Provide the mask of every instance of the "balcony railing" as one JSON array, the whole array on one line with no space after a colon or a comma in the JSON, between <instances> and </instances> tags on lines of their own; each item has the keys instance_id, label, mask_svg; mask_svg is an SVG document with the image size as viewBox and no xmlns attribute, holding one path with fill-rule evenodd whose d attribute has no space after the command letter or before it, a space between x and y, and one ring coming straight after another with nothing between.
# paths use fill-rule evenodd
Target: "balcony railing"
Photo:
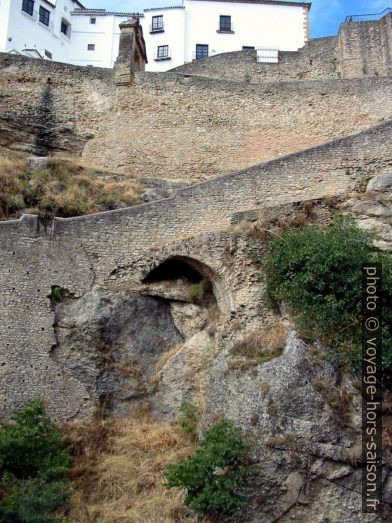
<instances>
[{"instance_id":1,"label":"balcony railing","mask_svg":"<svg viewBox=\"0 0 392 523\"><path fill-rule=\"evenodd\" d=\"M257 62L260 63L278 63L279 61L279 52L277 48L271 47L269 48L258 48L256 49L257 53Z\"/></svg>"},{"instance_id":2,"label":"balcony railing","mask_svg":"<svg viewBox=\"0 0 392 523\"><path fill-rule=\"evenodd\" d=\"M162 24L150 24L150 27L149 32L152 33L161 33L165 31L163 22Z\"/></svg>"},{"instance_id":3,"label":"balcony railing","mask_svg":"<svg viewBox=\"0 0 392 523\"><path fill-rule=\"evenodd\" d=\"M345 22L360 22L373 21L377 21L381 19L388 14L392 12L392 8L388 8L383 11L384 12L374 14L354 15L350 15L346 17Z\"/></svg>"}]
</instances>

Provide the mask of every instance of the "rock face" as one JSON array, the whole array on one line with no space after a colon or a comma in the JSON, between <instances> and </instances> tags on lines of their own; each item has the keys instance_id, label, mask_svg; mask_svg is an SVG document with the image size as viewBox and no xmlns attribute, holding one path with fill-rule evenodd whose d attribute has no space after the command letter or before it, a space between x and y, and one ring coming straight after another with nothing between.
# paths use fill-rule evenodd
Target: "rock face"
<instances>
[{"instance_id":1,"label":"rock face","mask_svg":"<svg viewBox=\"0 0 392 523\"><path fill-rule=\"evenodd\" d=\"M118 414L125 413L132 400L145 402L153 390L148 378L155 373L155 364L161 355L183 339L175 325L171 316L169 303L154 297L142 296L132 293L112 293L103 289L95 289L78 300L69 299L56 307L55 324L57 345L53 347L52 356L57 362L71 371L72 375L85 384L92 397Z\"/></svg>"},{"instance_id":2,"label":"rock face","mask_svg":"<svg viewBox=\"0 0 392 523\"><path fill-rule=\"evenodd\" d=\"M370 180L367 186L367 191L375 194L380 193L390 193L392 189L392 173L384 173L377 176Z\"/></svg>"},{"instance_id":3,"label":"rock face","mask_svg":"<svg viewBox=\"0 0 392 523\"><path fill-rule=\"evenodd\" d=\"M229 521L258 523L262 521L337 522L377 522L377 517L361 514L361 468L357 466L360 456L361 397L349 376L343 375L338 371L335 351L318 345L309 346L299 338L294 331L290 331L282 354L268 362L234 367L230 337L211 337L205 331L194 334L162 367L154 408L162 415L171 419L177 415L179 406L184 400L196 404L203 415L203 423L208 425L220 415L230 419L250 437L254 445L254 458L259 473L252 483L251 501L246 510ZM392 481L385 475L384 493L386 497L392 493ZM230 331L230 325L226 325L226 332Z\"/></svg>"},{"instance_id":4,"label":"rock face","mask_svg":"<svg viewBox=\"0 0 392 523\"><path fill-rule=\"evenodd\" d=\"M254 454L261 474L255 479L253 500L248 511L232 521L275 521L298 497L298 501L281 521L322 522L335 522L378 521L375 517L361 515L361 469L355 466L360 457L358 453L360 441L360 396L348 376L341 376L336 369L334 352L308 346L291 330L282 355L267 362L244 370L231 370L229 352L227 348L221 351L213 363L207 389L207 413L212 417L220 414L230 419L248 433L256 444ZM385 496L392 493L392 482L385 481Z\"/></svg>"},{"instance_id":5,"label":"rock face","mask_svg":"<svg viewBox=\"0 0 392 523\"><path fill-rule=\"evenodd\" d=\"M376 176L369 181L366 187L366 193L358 195L361 199L352 198L344 202L342 207L345 211L353 214L360 228L371 233L375 234L376 238L373 243L376 248L387 251L392 251L392 228L391 224L392 210L392 173L385 172Z\"/></svg>"}]
</instances>

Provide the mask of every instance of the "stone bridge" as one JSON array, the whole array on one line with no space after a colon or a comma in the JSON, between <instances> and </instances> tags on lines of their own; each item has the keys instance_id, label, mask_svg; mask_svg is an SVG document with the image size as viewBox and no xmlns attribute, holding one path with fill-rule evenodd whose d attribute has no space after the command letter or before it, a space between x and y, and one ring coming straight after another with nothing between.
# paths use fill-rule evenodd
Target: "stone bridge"
<instances>
[{"instance_id":1,"label":"stone bridge","mask_svg":"<svg viewBox=\"0 0 392 523\"><path fill-rule=\"evenodd\" d=\"M362 190L369 178L388 169L392 164L392 122L388 121L369 130L238 172L228 174L179 191L172 198L124 209L69 219L56 218L48 224L31 215L25 215L19 220L0 223L0 311L2 320L0 326L0 367L1 391L0 404L3 412L8 413L27 399L39 395L44 395L56 417L67 419L88 415L94 402L91 392L84 382L71 370L52 357L57 343L55 312L50 297L53 286L65 289L70 299L77 300L100 288L116 292L146 293L146 277L164 262L174 262L173 269L184 264L211 281L217 304L222 314L232 318L245 313L250 322L254 316L267 318L269 314L261 298L256 264L248 247L246 236L233 233L233 225L256 217L258 212L267 208L294 206L301 202L336 196L346 196L355 190Z\"/></svg>"}]
</instances>

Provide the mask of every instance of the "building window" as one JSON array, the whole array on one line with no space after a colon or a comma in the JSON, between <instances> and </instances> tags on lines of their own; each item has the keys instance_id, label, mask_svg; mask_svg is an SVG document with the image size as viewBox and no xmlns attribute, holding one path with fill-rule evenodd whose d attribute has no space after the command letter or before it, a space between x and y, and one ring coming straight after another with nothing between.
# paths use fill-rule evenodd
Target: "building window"
<instances>
[{"instance_id":1,"label":"building window","mask_svg":"<svg viewBox=\"0 0 392 523\"><path fill-rule=\"evenodd\" d=\"M39 14L39 22L47 26L49 26L50 18L50 11L41 6L40 5Z\"/></svg>"},{"instance_id":2,"label":"building window","mask_svg":"<svg viewBox=\"0 0 392 523\"><path fill-rule=\"evenodd\" d=\"M169 47L168 45L164 45L162 46L158 46L157 51L157 59L165 59L169 58Z\"/></svg>"},{"instance_id":3,"label":"building window","mask_svg":"<svg viewBox=\"0 0 392 523\"><path fill-rule=\"evenodd\" d=\"M200 59L208 57L209 53L209 46L205 44L196 44L196 59Z\"/></svg>"},{"instance_id":4,"label":"building window","mask_svg":"<svg viewBox=\"0 0 392 523\"><path fill-rule=\"evenodd\" d=\"M87 49L89 51L94 51L95 49L95 44L88 44Z\"/></svg>"},{"instance_id":5,"label":"building window","mask_svg":"<svg viewBox=\"0 0 392 523\"><path fill-rule=\"evenodd\" d=\"M160 16L154 16L152 17L152 21L151 32L159 32L163 31L164 26L163 23L163 15L158 15Z\"/></svg>"},{"instance_id":6,"label":"building window","mask_svg":"<svg viewBox=\"0 0 392 523\"><path fill-rule=\"evenodd\" d=\"M96 18L94 17L90 17L90 24L91 24L95 25L96 23Z\"/></svg>"},{"instance_id":7,"label":"building window","mask_svg":"<svg viewBox=\"0 0 392 523\"><path fill-rule=\"evenodd\" d=\"M222 31L232 31L231 16L220 15L220 23L219 30Z\"/></svg>"},{"instance_id":8,"label":"building window","mask_svg":"<svg viewBox=\"0 0 392 523\"><path fill-rule=\"evenodd\" d=\"M51 60L53 59L53 56L51 52L47 50L44 50L44 53L47 58Z\"/></svg>"},{"instance_id":9,"label":"building window","mask_svg":"<svg viewBox=\"0 0 392 523\"><path fill-rule=\"evenodd\" d=\"M242 46L242 50L255 50L255 47L253 46Z\"/></svg>"},{"instance_id":10,"label":"building window","mask_svg":"<svg viewBox=\"0 0 392 523\"><path fill-rule=\"evenodd\" d=\"M61 33L69 37L71 33L71 25L64 19L62 19L61 24Z\"/></svg>"},{"instance_id":11,"label":"building window","mask_svg":"<svg viewBox=\"0 0 392 523\"><path fill-rule=\"evenodd\" d=\"M22 6L22 10L31 16L33 16L34 10L34 0L23 0Z\"/></svg>"}]
</instances>

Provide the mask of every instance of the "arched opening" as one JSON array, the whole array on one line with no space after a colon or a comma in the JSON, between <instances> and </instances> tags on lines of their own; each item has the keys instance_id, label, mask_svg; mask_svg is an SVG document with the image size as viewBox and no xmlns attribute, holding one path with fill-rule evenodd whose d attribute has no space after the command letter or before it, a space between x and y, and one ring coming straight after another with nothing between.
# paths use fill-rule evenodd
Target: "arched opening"
<instances>
[{"instance_id":1,"label":"arched opening","mask_svg":"<svg viewBox=\"0 0 392 523\"><path fill-rule=\"evenodd\" d=\"M144 283L151 283L163 281L173 281L179 279L185 279L192 283L199 283L203 278L202 274L194 268L188 263L179 258L169 258L152 270L143 280Z\"/></svg>"},{"instance_id":2,"label":"arched opening","mask_svg":"<svg viewBox=\"0 0 392 523\"><path fill-rule=\"evenodd\" d=\"M181 283L189 286L189 289L197 295L198 288L203 294L203 299L206 301L215 302L221 312L228 312L231 308L231 299L222 279L215 271L205 264L193 258L182 256L173 256L168 258L152 269L143 279L143 283L150 284L154 284L165 283L169 285L176 285L176 283Z\"/></svg>"}]
</instances>

